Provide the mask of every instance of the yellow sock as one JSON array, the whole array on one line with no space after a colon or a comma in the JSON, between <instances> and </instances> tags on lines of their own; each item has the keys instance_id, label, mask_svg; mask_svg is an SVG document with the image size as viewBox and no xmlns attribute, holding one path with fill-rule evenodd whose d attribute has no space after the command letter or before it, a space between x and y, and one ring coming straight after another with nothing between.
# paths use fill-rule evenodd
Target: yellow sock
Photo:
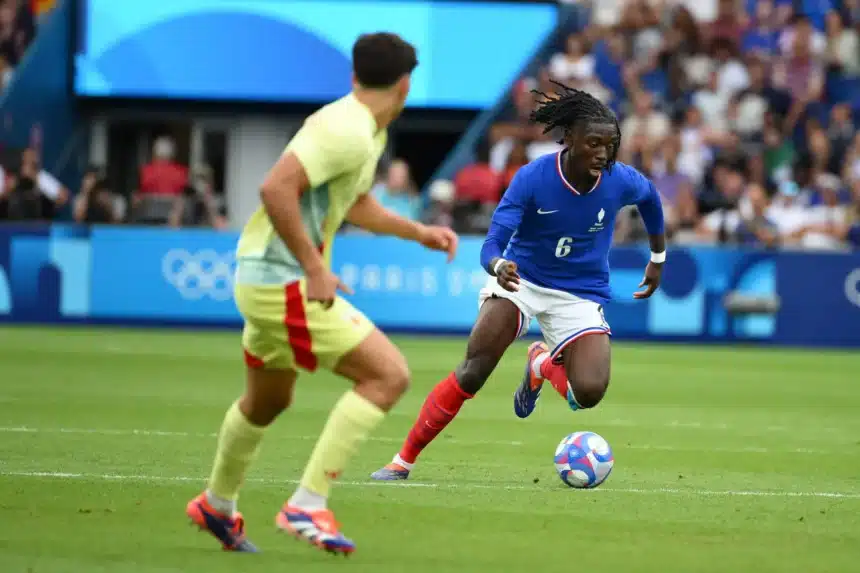
<instances>
[{"instance_id":1,"label":"yellow sock","mask_svg":"<svg viewBox=\"0 0 860 573\"><path fill-rule=\"evenodd\" d=\"M254 425L247 420L240 410L237 401L229 409L221 426L214 466L209 480L208 491L223 500L235 501L238 497L239 489L244 480L248 468L256 456L265 428Z\"/></svg>"},{"instance_id":2,"label":"yellow sock","mask_svg":"<svg viewBox=\"0 0 860 573\"><path fill-rule=\"evenodd\" d=\"M301 489L324 498L328 497L332 481L339 477L350 457L385 416L384 411L353 391L348 391L338 402L333 409L312 453L301 480Z\"/></svg>"}]
</instances>

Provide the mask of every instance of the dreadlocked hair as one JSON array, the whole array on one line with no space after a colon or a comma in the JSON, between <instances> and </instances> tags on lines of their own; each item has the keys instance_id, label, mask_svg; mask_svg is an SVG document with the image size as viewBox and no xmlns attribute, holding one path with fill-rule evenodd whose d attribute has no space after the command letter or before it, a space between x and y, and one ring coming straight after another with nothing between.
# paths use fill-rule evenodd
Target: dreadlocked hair
<instances>
[{"instance_id":1,"label":"dreadlocked hair","mask_svg":"<svg viewBox=\"0 0 860 573\"><path fill-rule=\"evenodd\" d=\"M562 129L565 136L580 123L610 123L614 125L616 133L607 163L607 169L611 169L616 160L618 149L620 144L621 134L617 118L611 109L587 92L570 87L550 79L550 82L559 88L554 94L550 95L538 90L531 91L542 99L538 103L538 107L530 114L530 121L545 125L543 133L547 134L557 128ZM558 142L564 145L564 137Z\"/></svg>"}]
</instances>

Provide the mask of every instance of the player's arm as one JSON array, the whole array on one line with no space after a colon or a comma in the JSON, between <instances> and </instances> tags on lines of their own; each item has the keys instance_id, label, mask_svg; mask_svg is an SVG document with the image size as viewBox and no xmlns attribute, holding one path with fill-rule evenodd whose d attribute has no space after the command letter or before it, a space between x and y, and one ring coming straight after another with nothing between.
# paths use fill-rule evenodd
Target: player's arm
<instances>
[{"instance_id":1,"label":"player's arm","mask_svg":"<svg viewBox=\"0 0 860 573\"><path fill-rule=\"evenodd\" d=\"M498 284L510 292L518 290L519 279L516 263L503 259L503 254L511 238L521 222L528 202L527 187L525 180L525 169L520 169L514 177L509 187L503 196L492 217L488 232L480 253L481 266L491 275L497 277Z\"/></svg>"},{"instance_id":2,"label":"player's arm","mask_svg":"<svg viewBox=\"0 0 860 573\"><path fill-rule=\"evenodd\" d=\"M369 152L369 147L359 134L351 134L349 129L318 122L314 124L306 123L292 140L289 151L282 155L266 176L260 191L262 203L274 229L303 269L307 279L306 294L309 301L317 301L329 306L334 300L337 289L350 292L326 266L321 254L305 229L299 201L302 194L312 187L316 187L361 164Z\"/></svg>"},{"instance_id":3,"label":"player's arm","mask_svg":"<svg viewBox=\"0 0 860 573\"><path fill-rule=\"evenodd\" d=\"M302 219L299 200L302 194L310 188L310 181L307 173L295 153L289 152L282 155L266 176L260 190L262 203L275 231L299 263L307 276L318 274L325 269L324 259L307 232Z\"/></svg>"},{"instance_id":4,"label":"player's arm","mask_svg":"<svg viewBox=\"0 0 860 573\"><path fill-rule=\"evenodd\" d=\"M639 286L645 288L645 290L634 293L634 298L641 299L649 298L659 287L666 256L665 223L662 204L659 194L652 183L640 174L635 186L633 202L636 206L645 225L649 238L651 257L645 271L645 275Z\"/></svg>"},{"instance_id":5,"label":"player's arm","mask_svg":"<svg viewBox=\"0 0 860 573\"><path fill-rule=\"evenodd\" d=\"M431 249L447 252L449 263L455 257L458 243L458 237L452 230L446 227L424 225L401 216L385 208L371 194L363 194L350 209L346 218L351 223L375 234L396 236L403 239L417 242Z\"/></svg>"}]
</instances>

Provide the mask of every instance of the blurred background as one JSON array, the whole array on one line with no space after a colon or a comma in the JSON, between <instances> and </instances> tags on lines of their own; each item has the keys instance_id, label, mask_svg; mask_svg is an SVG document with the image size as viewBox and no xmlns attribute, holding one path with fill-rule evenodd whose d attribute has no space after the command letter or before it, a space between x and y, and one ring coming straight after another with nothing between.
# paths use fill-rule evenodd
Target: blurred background
<instances>
[{"instance_id":1,"label":"blurred background","mask_svg":"<svg viewBox=\"0 0 860 573\"><path fill-rule=\"evenodd\" d=\"M467 236L453 265L415 246L345 228L335 248L335 269L356 291L354 302L387 330L467 333L477 312L476 294L486 279L477 255L492 213L518 167L560 146L526 119L536 103L532 90L553 91L552 79L591 92L617 112L623 135L620 158L651 176L663 198L671 242L664 289L648 302L631 300L648 257L643 227L634 209L619 217L611 260L616 301L606 312L617 338L704 341L751 341L809 345L856 346L860 344L860 19L859 0L620 0L539 2L280 0L189 0L181 3L103 0L1 0L0 11L0 321L23 322L239 326L232 295L233 252L238 231L258 204L257 190L263 176L309 112L350 90L350 46L361 32L391 30L417 45L420 61L405 115L394 125L373 192L386 206L412 219L452 226Z\"/></svg>"}]
</instances>

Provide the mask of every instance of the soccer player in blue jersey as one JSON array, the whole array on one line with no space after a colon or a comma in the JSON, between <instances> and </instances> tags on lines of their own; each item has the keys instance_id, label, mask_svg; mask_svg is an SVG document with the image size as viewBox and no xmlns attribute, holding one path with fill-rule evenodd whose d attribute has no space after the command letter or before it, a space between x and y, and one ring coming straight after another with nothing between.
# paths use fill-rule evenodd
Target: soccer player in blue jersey
<instances>
[{"instance_id":1,"label":"soccer player in blue jersey","mask_svg":"<svg viewBox=\"0 0 860 573\"><path fill-rule=\"evenodd\" d=\"M430 392L401 450L391 463L371 475L378 480L407 480L420 452L453 420L466 400L471 399L482 387L511 343L526 332L532 318L537 319L546 342L536 342L529 347L523 380L514 396L514 411L521 419L531 415L546 379L566 399L573 410L592 408L602 400L610 380L610 328L604 317L603 307L610 299L608 256L616 217L622 207L636 204L648 231L652 256L635 298L646 299L658 288L666 255L662 203L652 183L634 168L615 161L621 135L616 117L610 109L589 94L558 84L560 93L551 96L538 92L543 99L531 119L545 126L545 133L561 129L563 150L540 158L519 169L497 208L481 252L481 264L491 276L479 299L480 312L467 344L465 360Z\"/></svg>"}]
</instances>

